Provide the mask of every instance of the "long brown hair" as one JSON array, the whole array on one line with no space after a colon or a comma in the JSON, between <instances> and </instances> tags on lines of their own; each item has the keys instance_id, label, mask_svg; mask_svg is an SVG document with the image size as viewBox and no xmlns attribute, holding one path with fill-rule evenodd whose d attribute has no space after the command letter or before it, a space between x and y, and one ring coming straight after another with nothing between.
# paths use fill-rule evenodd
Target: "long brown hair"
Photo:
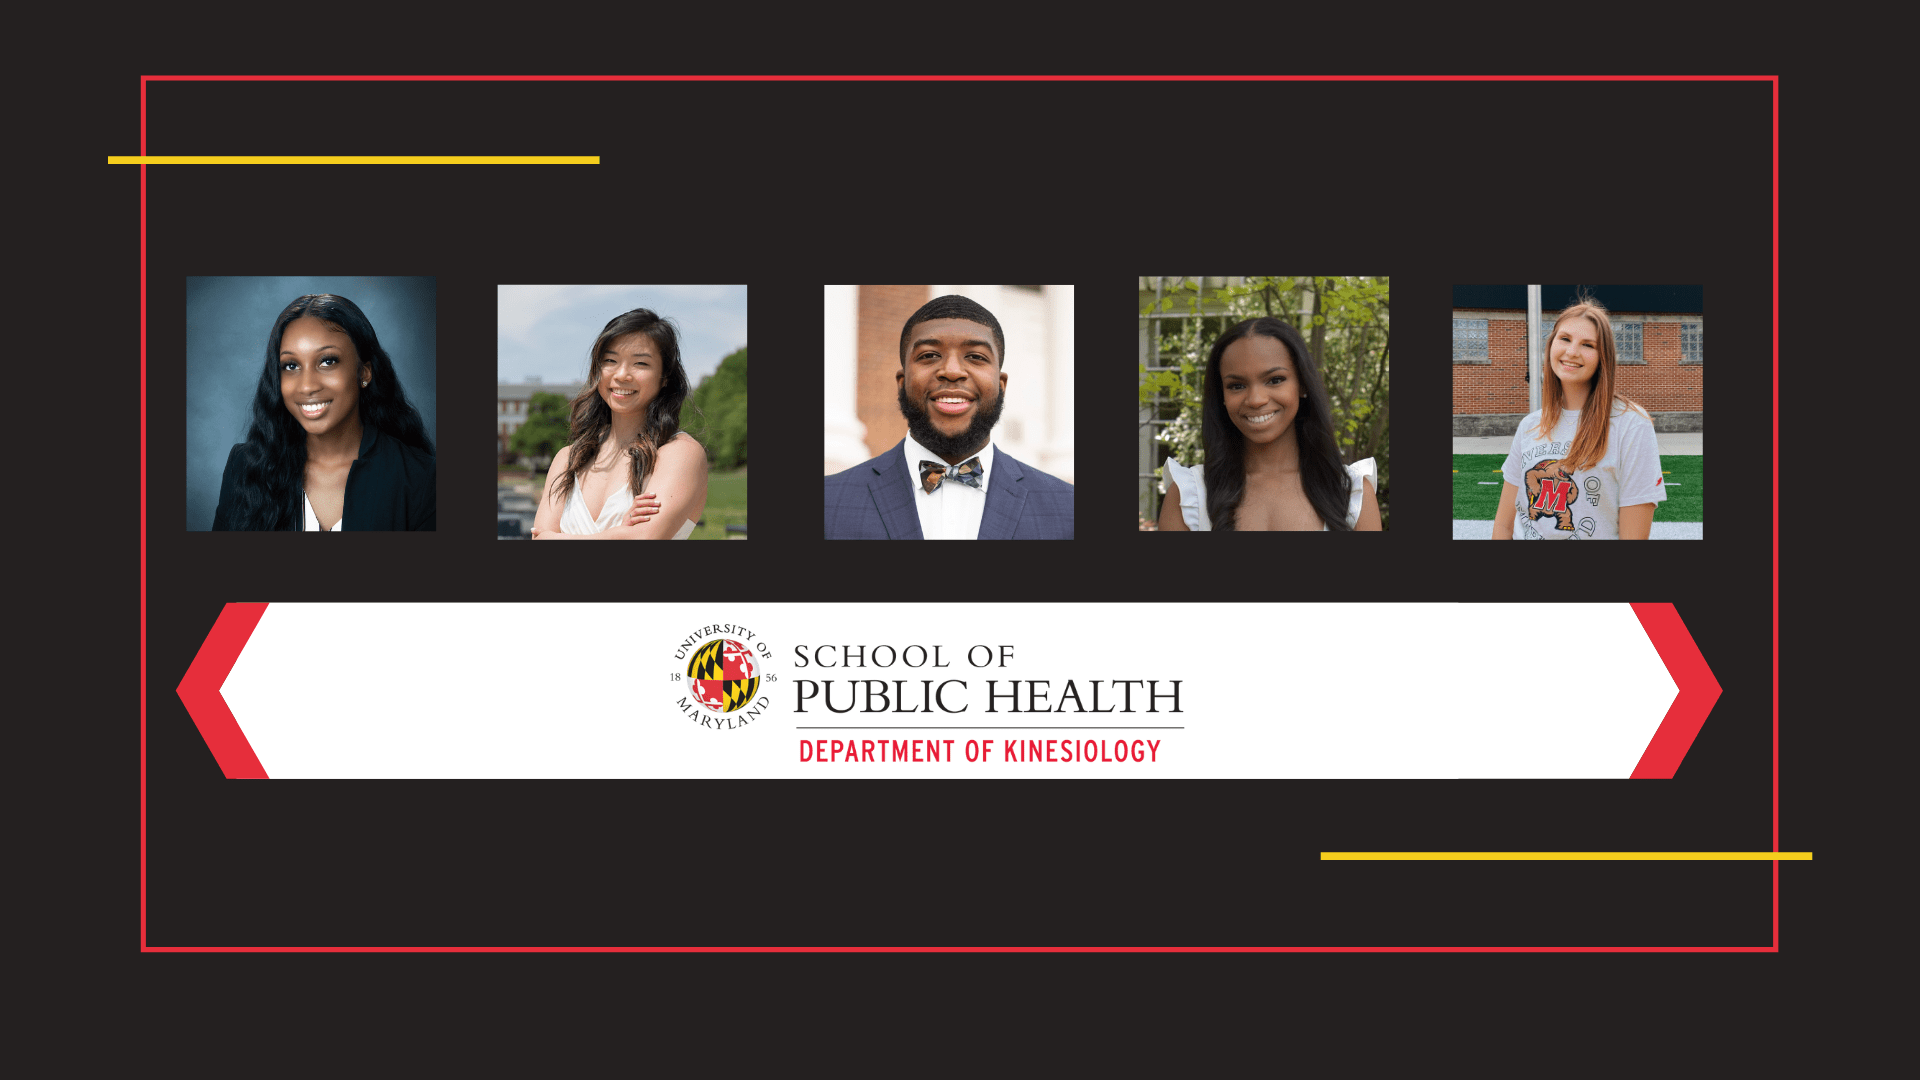
<instances>
[{"instance_id":1,"label":"long brown hair","mask_svg":"<svg viewBox=\"0 0 1920 1080\"><path fill-rule=\"evenodd\" d=\"M599 360L612 341L636 333L645 333L659 350L661 366L661 390L649 404L646 420L639 434L626 448L630 463L629 491L639 495L645 477L652 471L660 448L678 435L681 407L691 388L683 366L673 323L645 308L628 311L608 322L590 348L587 385L571 404L571 456L565 473L553 479L548 495L562 505L596 459L602 445L611 433L611 410L599 394Z\"/></svg>"},{"instance_id":2,"label":"long brown hair","mask_svg":"<svg viewBox=\"0 0 1920 1080\"><path fill-rule=\"evenodd\" d=\"M1616 389L1616 357L1615 340L1608 311L1603 305L1589 297L1583 297L1560 313L1548 338L1548 350L1561 322L1574 317L1585 317L1595 325L1600 367L1591 380L1586 405L1582 410L1570 448L1560 459L1561 467L1570 472L1592 469L1605 455L1609 441L1610 420L1616 400L1637 411L1641 407ZM1542 407L1538 438L1549 439L1566 407L1565 389L1550 362L1543 365Z\"/></svg>"}]
</instances>

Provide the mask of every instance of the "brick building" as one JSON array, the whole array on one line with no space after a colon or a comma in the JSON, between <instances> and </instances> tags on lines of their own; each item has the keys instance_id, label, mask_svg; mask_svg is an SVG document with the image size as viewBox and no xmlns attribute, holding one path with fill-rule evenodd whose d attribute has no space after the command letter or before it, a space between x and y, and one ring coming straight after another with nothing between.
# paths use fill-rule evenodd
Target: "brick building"
<instances>
[{"instance_id":1,"label":"brick building","mask_svg":"<svg viewBox=\"0 0 1920 1080\"><path fill-rule=\"evenodd\" d=\"M1555 315L1573 302L1582 290L1608 308L1615 333L1618 389L1648 410L1658 432L1704 431L1703 382L1704 367L1703 286L1542 285L1542 348ZM1453 432L1455 436L1511 435L1517 419L1528 413L1527 285L1472 286L1456 285L1453 289Z\"/></svg>"},{"instance_id":2,"label":"brick building","mask_svg":"<svg viewBox=\"0 0 1920 1080\"><path fill-rule=\"evenodd\" d=\"M906 320L932 297L963 294L990 310L1001 324L1006 346L1004 370L1009 375L1005 410L992 435L995 446L1070 483L1074 477L1074 287L1070 285L830 285L825 287L825 473L831 475L893 448L906 433L906 422L898 407L896 374L900 369L899 337Z\"/></svg>"},{"instance_id":3,"label":"brick building","mask_svg":"<svg viewBox=\"0 0 1920 1080\"><path fill-rule=\"evenodd\" d=\"M541 392L557 394L570 399L580 392L583 384L565 383L544 384L536 377L524 383L497 383L497 414L496 437L499 459L502 464L511 464L517 456L507 448L513 432L526 421L529 401L534 393Z\"/></svg>"}]
</instances>

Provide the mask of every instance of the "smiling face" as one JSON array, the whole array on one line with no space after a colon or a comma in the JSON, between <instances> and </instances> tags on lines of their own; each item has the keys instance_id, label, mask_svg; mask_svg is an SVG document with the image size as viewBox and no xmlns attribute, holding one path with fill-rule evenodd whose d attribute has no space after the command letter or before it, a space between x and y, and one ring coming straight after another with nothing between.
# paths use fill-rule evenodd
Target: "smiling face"
<instances>
[{"instance_id":1,"label":"smiling face","mask_svg":"<svg viewBox=\"0 0 1920 1080\"><path fill-rule=\"evenodd\" d=\"M983 447L995 422L999 419L1007 377L1001 370L991 328L967 319L933 319L912 326L902 368L898 375L901 407L916 442L956 463Z\"/></svg>"},{"instance_id":2,"label":"smiling face","mask_svg":"<svg viewBox=\"0 0 1920 1080\"><path fill-rule=\"evenodd\" d=\"M293 320L283 328L280 345L281 394L286 408L310 435L320 435L334 430L357 413L358 400L366 373L350 336L319 318L307 316Z\"/></svg>"},{"instance_id":3,"label":"smiling face","mask_svg":"<svg viewBox=\"0 0 1920 1080\"><path fill-rule=\"evenodd\" d=\"M1600 368L1599 329L1592 320L1583 316L1562 319L1555 328L1548 350L1549 368L1564 384L1578 384L1591 382Z\"/></svg>"},{"instance_id":4,"label":"smiling face","mask_svg":"<svg viewBox=\"0 0 1920 1080\"><path fill-rule=\"evenodd\" d=\"M662 366L659 347L648 333L639 332L612 339L603 350L597 364L597 392L615 415L645 415L649 405L659 395L662 384Z\"/></svg>"},{"instance_id":5,"label":"smiling face","mask_svg":"<svg viewBox=\"0 0 1920 1080\"><path fill-rule=\"evenodd\" d=\"M1271 443L1290 430L1299 410L1301 392L1297 367L1286 345L1276 338L1250 333L1229 343L1221 355L1220 373L1225 407L1229 418L1249 443Z\"/></svg>"}]
</instances>

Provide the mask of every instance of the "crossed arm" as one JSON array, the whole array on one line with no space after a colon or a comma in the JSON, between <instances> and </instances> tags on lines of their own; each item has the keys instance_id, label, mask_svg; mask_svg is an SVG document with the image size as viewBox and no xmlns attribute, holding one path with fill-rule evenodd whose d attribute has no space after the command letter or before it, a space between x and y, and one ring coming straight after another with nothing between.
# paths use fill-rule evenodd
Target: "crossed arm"
<instances>
[{"instance_id":1,"label":"crossed arm","mask_svg":"<svg viewBox=\"0 0 1920 1080\"><path fill-rule=\"evenodd\" d=\"M565 474L572 447L563 448L554 459L532 531L533 540L671 539L686 521L697 520L705 508L708 467L704 450L692 437L683 434L661 447L648 482L649 492L637 495L623 523L596 534L572 535L559 530L563 504L551 496L553 478Z\"/></svg>"}]
</instances>

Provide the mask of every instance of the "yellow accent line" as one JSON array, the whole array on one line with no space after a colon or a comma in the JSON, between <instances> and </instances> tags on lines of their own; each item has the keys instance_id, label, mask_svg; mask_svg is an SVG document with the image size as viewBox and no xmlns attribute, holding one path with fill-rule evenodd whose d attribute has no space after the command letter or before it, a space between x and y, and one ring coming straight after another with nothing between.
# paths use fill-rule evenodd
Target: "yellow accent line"
<instances>
[{"instance_id":1,"label":"yellow accent line","mask_svg":"<svg viewBox=\"0 0 1920 1080\"><path fill-rule=\"evenodd\" d=\"M1321 861L1812 861L1812 852L1692 852L1670 851L1616 852L1577 852L1320 852Z\"/></svg>"},{"instance_id":2,"label":"yellow accent line","mask_svg":"<svg viewBox=\"0 0 1920 1080\"><path fill-rule=\"evenodd\" d=\"M110 156L108 164L153 165L176 164L225 165L238 164L297 165L364 165L527 164L597 165L601 162L599 156L515 156L493 155L459 156L316 156L311 155L285 156L209 155L175 156Z\"/></svg>"}]
</instances>

